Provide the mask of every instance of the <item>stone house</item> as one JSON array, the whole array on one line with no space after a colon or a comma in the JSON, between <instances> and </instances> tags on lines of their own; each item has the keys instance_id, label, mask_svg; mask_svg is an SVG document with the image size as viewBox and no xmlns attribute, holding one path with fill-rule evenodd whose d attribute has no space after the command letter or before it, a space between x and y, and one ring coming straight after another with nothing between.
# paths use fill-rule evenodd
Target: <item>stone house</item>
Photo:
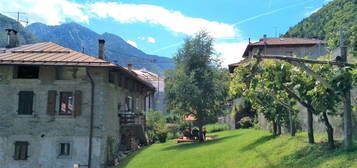
<instances>
[{"instance_id":1,"label":"stone house","mask_svg":"<svg viewBox=\"0 0 357 168\"><path fill-rule=\"evenodd\" d=\"M139 78L133 73L120 66L112 64L104 60L104 40L99 40L99 54L98 58L74 51L51 42L39 43L19 46L15 30L8 30L9 38L9 44L6 48L0 49L0 156L0 167L13 168L27 168L31 167L46 168L69 168L76 164L85 167L97 168L108 167L114 164L120 150L126 150L140 143L146 144L144 132L145 126L145 114L152 106L152 98L155 88L149 83Z\"/></svg>"},{"instance_id":2,"label":"stone house","mask_svg":"<svg viewBox=\"0 0 357 168\"><path fill-rule=\"evenodd\" d=\"M127 68L129 70L137 74L138 77L150 83L155 87L156 91L153 97L153 109L160 111L163 114L167 114L166 104L165 95L165 79L159 75L155 73L149 71L144 68L142 69L135 69L131 67L134 65L130 64L129 64Z\"/></svg>"},{"instance_id":3,"label":"stone house","mask_svg":"<svg viewBox=\"0 0 357 168\"><path fill-rule=\"evenodd\" d=\"M242 56L243 60L240 62L229 65L229 69L232 74L235 67L239 66L239 63L246 61L248 59L252 58L253 55L259 52L263 55L288 55L292 56L301 57L309 56L309 58L314 59L318 58L318 57L326 55L328 52L326 47L327 45L326 41L314 39L294 38L283 38L285 37L277 38L267 38L265 35L263 39L262 37L258 42L249 43Z\"/></svg>"}]
</instances>

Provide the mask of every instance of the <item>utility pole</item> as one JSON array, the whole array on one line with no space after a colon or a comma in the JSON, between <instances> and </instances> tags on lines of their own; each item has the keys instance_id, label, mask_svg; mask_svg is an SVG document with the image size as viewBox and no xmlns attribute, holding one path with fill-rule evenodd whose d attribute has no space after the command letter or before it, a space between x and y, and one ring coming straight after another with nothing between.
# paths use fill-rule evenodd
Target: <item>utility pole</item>
<instances>
[{"instance_id":1,"label":"utility pole","mask_svg":"<svg viewBox=\"0 0 357 168\"><path fill-rule=\"evenodd\" d=\"M18 24L16 28L18 32L19 30L19 25L22 23L20 22L26 23L27 26L28 22L28 19L24 20L22 20L20 19L20 15L25 15L28 13L24 12L16 11L18 12L3 12L6 13L15 14L18 16L16 17L17 19Z\"/></svg>"},{"instance_id":2,"label":"utility pole","mask_svg":"<svg viewBox=\"0 0 357 168\"><path fill-rule=\"evenodd\" d=\"M352 116L351 97L351 93L350 89L344 92L342 96L344 96L342 98L344 106L344 115L343 113L344 119L344 133L345 137L344 141L345 149L347 150L351 150L353 145L352 132ZM347 54L347 47L345 43L345 38L342 29L340 31L340 40L341 58L341 62L346 63L348 63Z\"/></svg>"}]
</instances>

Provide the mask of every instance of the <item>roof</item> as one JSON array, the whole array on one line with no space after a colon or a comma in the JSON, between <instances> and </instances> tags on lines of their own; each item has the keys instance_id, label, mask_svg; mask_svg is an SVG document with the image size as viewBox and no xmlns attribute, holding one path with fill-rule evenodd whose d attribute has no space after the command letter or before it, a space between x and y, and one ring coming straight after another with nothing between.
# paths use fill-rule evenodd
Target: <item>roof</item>
<instances>
[{"instance_id":1,"label":"roof","mask_svg":"<svg viewBox=\"0 0 357 168\"><path fill-rule=\"evenodd\" d=\"M51 65L72 66L93 66L97 67L116 66L107 61L91 56L72 50L51 42L42 42L44 43L29 44L14 48L6 49L0 49L0 65L17 65L21 64L26 65Z\"/></svg>"},{"instance_id":2,"label":"roof","mask_svg":"<svg viewBox=\"0 0 357 168\"><path fill-rule=\"evenodd\" d=\"M251 43L247 46L256 46L273 45L310 45L323 44L327 42L323 40L314 39L296 38L286 38L282 37L280 38L263 38L258 41L258 42Z\"/></svg>"},{"instance_id":3,"label":"roof","mask_svg":"<svg viewBox=\"0 0 357 168\"><path fill-rule=\"evenodd\" d=\"M245 63L249 61L249 58L246 58L236 63L230 64L228 66L229 68L229 72L232 73L234 72L234 69L240 65Z\"/></svg>"},{"instance_id":4,"label":"roof","mask_svg":"<svg viewBox=\"0 0 357 168\"><path fill-rule=\"evenodd\" d=\"M320 44L326 44L327 42L323 40L316 39L296 38L289 38L282 37L278 38L262 38L258 41L257 42L249 43L245 50L243 54L243 58L247 58L249 54L248 52L252 50L252 48L256 47L269 46L296 46L312 46ZM243 60L237 63L230 64L229 66L229 70L232 74L234 70L234 68L247 61L249 59L243 59Z\"/></svg>"},{"instance_id":5,"label":"roof","mask_svg":"<svg viewBox=\"0 0 357 168\"><path fill-rule=\"evenodd\" d=\"M145 69L132 69L132 71L138 75L138 77L144 80L149 81L163 81L164 79L159 76L159 75L152 72L148 71Z\"/></svg>"},{"instance_id":6,"label":"roof","mask_svg":"<svg viewBox=\"0 0 357 168\"><path fill-rule=\"evenodd\" d=\"M155 90L154 86L140 78L134 73L118 65L113 64L107 61L82 53L75 51L52 42L42 42L44 43L39 43L24 45L18 47L12 48L0 48L0 65L34 65L57 66L68 66L91 67L105 67L123 71L130 76L134 78L141 83L153 90Z\"/></svg>"}]
</instances>

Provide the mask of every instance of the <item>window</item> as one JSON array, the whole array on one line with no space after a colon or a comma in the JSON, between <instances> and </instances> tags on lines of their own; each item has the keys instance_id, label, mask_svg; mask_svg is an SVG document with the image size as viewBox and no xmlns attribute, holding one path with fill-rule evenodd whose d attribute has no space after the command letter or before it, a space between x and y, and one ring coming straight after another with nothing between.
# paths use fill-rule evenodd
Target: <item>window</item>
<instances>
[{"instance_id":1,"label":"window","mask_svg":"<svg viewBox=\"0 0 357 168\"><path fill-rule=\"evenodd\" d=\"M14 159L17 160L27 160L28 156L28 147L29 143L24 141L19 141L15 142L15 152Z\"/></svg>"},{"instance_id":2,"label":"window","mask_svg":"<svg viewBox=\"0 0 357 168\"><path fill-rule=\"evenodd\" d=\"M72 115L73 111L73 107L74 97L72 92L61 92L60 95L60 106L59 115Z\"/></svg>"},{"instance_id":3,"label":"window","mask_svg":"<svg viewBox=\"0 0 357 168\"><path fill-rule=\"evenodd\" d=\"M111 71L109 73L109 82L114 84L115 82L115 72Z\"/></svg>"},{"instance_id":4,"label":"window","mask_svg":"<svg viewBox=\"0 0 357 168\"><path fill-rule=\"evenodd\" d=\"M35 79L39 78L39 67L37 66L18 66L17 69L17 78L24 79Z\"/></svg>"},{"instance_id":5,"label":"window","mask_svg":"<svg viewBox=\"0 0 357 168\"><path fill-rule=\"evenodd\" d=\"M60 143L59 146L59 156L69 156L70 154L70 143Z\"/></svg>"},{"instance_id":6,"label":"window","mask_svg":"<svg viewBox=\"0 0 357 168\"><path fill-rule=\"evenodd\" d=\"M20 93L19 91L19 95L18 110L18 114L21 115L32 115L33 111L33 99L34 93L31 91L21 91Z\"/></svg>"},{"instance_id":7,"label":"window","mask_svg":"<svg viewBox=\"0 0 357 168\"><path fill-rule=\"evenodd\" d=\"M125 110L127 112L133 112L133 101L132 97L128 97L130 96L126 97L125 102L126 100L125 105L126 105Z\"/></svg>"}]
</instances>

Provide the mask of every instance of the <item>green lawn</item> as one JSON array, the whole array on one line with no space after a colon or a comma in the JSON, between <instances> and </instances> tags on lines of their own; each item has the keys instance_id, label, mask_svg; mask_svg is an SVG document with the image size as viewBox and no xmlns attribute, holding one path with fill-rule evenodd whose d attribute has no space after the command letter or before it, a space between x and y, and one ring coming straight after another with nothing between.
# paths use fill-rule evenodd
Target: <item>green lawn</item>
<instances>
[{"instance_id":1,"label":"green lawn","mask_svg":"<svg viewBox=\"0 0 357 168\"><path fill-rule=\"evenodd\" d=\"M325 144L308 145L306 135L302 134L292 137L285 135L278 137L273 137L269 132L258 130L247 129L242 130L219 132L210 135L219 135L219 139L202 143L195 143L175 144L173 140L163 144L155 144L145 148L135 153L123 161L120 167L127 168L357 168L357 151L348 153L342 152L341 149L332 150L328 150Z\"/></svg>"}]
</instances>

